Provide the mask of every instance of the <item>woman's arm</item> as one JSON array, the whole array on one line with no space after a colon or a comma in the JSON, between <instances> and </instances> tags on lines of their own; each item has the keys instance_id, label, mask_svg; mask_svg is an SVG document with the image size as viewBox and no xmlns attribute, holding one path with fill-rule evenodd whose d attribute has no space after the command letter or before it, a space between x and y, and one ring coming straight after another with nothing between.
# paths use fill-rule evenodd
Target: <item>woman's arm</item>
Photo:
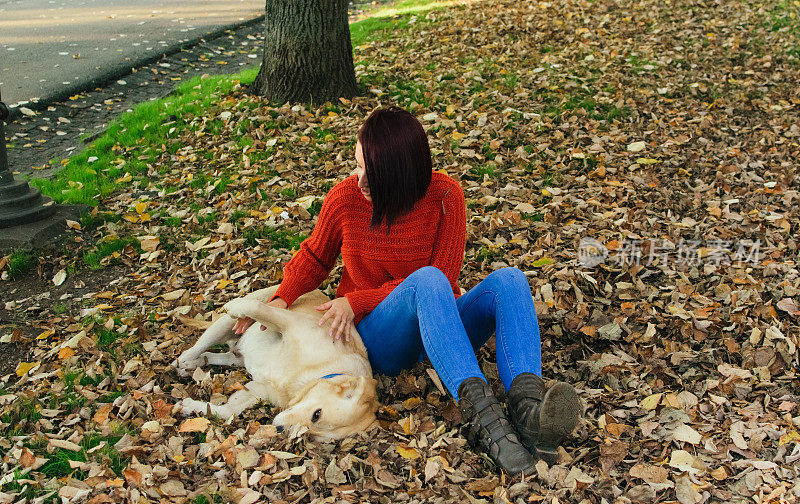
<instances>
[{"instance_id":1,"label":"woman's arm","mask_svg":"<svg viewBox=\"0 0 800 504\"><path fill-rule=\"evenodd\" d=\"M341 225L337 218L341 211L337 209L338 198L333 194L335 187L324 200L317 222L310 236L302 242L299 250L284 268L284 277L275 294L270 301L280 297L289 307L300 296L315 289L326 279L333 267L340 253L342 242Z\"/></svg>"}]
</instances>

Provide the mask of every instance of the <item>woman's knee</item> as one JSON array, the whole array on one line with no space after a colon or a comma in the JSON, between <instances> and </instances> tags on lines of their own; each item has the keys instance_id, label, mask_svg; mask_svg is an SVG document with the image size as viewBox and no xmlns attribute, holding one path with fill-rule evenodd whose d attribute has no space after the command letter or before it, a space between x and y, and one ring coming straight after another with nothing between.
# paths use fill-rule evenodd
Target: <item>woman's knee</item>
<instances>
[{"instance_id":1,"label":"woman's knee","mask_svg":"<svg viewBox=\"0 0 800 504\"><path fill-rule=\"evenodd\" d=\"M515 267L506 267L491 272L486 278L491 284L495 284L503 290L513 290L513 292L526 292L530 295L530 285L526 276L521 270Z\"/></svg>"},{"instance_id":2,"label":"woman's knee","mask_svg":"<svg viewBox=\"0 0 800 504\"><path fill-rule=\"evenodd\" d=\"M412 280L422 288L425 289L433 289L443 287L450 291L450 283L447 277L441 270L434 266L426 266L417 270L410 275L409 274L408 280Z\"/></svg>"}]
</instances>

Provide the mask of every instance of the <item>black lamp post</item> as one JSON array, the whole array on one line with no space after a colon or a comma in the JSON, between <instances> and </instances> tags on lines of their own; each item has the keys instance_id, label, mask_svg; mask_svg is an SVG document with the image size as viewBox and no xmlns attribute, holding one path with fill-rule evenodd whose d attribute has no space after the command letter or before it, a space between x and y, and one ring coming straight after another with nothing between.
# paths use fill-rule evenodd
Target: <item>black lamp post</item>
<instances>
[{"instance_id":1,"label":"black lamp post","mask_svg":"<svg viewBox=\"0 0 800 504\"><path fill-rule=\"evenodd\" d=\"M57 207L50 198L42 196L38 190L31 187L26 181L16 179L9 168L5 142L5 136L4 125L10 114L10 110L1 100L0 95L0 230L31 223L45 219L53 215L56 211Z\"/></svg>"}]
</instances>

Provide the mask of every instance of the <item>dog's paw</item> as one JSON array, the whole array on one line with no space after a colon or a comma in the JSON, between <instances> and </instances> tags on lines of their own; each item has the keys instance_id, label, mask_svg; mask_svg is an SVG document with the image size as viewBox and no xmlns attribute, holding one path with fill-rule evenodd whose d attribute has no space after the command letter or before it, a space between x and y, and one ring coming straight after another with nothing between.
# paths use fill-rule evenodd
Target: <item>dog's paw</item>
<instances>
[{"instance_id":1,"label":"dog's paw","mask_svg":"<svg viewBox=\"0 0 800 504\"><path fill-rule=\"evenodd\" d=\"M204 401L200 401L189 398L185 398L177 403L173 411L178 410L182 416L189 416L195 414L203 415L207 412L208 403Z\"/></svg>"},{"instance_id":2,"label":"dog's paw","mask_svg":"<svg viewBox=\"0 0 800 504\"><path fill-rule=\"evenodd\" d=\"M180 366L179 359L174 359L170 364L175 370L179 377L185 378L189 376L189 375L188 371Z\"/></svg>"},{"instance_id":3,"label":"dog's paw","mask_svg":"<svg viewBox=\"0 0 800 504\"><path fill-rule=\"evenodd\" d=\"M180 376L185 377L189 376L189 371L193 370L204 365L205 361L202 355L194 355L188 351L183 353L172 363L179 375Z\"/></svg>"},{"instance_id":4,"label":"dog's paw","mask_svg":"<svg viewBox=\"0 0 800 504\"><path fill-rule=\"evenodd\" d=\"M223 308L229 316L235 319L247 317L258 309L260 302L254 299L235 299L226 303Z\"/></svg>"}]
</instances>

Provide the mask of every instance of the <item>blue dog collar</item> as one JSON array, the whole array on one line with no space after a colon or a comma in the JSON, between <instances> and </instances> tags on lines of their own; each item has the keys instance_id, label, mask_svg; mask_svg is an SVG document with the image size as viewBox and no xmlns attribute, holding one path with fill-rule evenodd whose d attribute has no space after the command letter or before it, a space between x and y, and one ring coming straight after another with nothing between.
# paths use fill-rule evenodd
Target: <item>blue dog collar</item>
<instances>
[{"instance_id":1,"label":"blue dog collar","mask_svg":"<svg viewBox=\"0 0 800 504\"><path fill-rule=\"evenodd\" d=\"M322 377L319 379L328 379L336 376L340 376L343 374L339 373L335 373L333 374L329 374Z\"/></svg>"}]
</instances>

